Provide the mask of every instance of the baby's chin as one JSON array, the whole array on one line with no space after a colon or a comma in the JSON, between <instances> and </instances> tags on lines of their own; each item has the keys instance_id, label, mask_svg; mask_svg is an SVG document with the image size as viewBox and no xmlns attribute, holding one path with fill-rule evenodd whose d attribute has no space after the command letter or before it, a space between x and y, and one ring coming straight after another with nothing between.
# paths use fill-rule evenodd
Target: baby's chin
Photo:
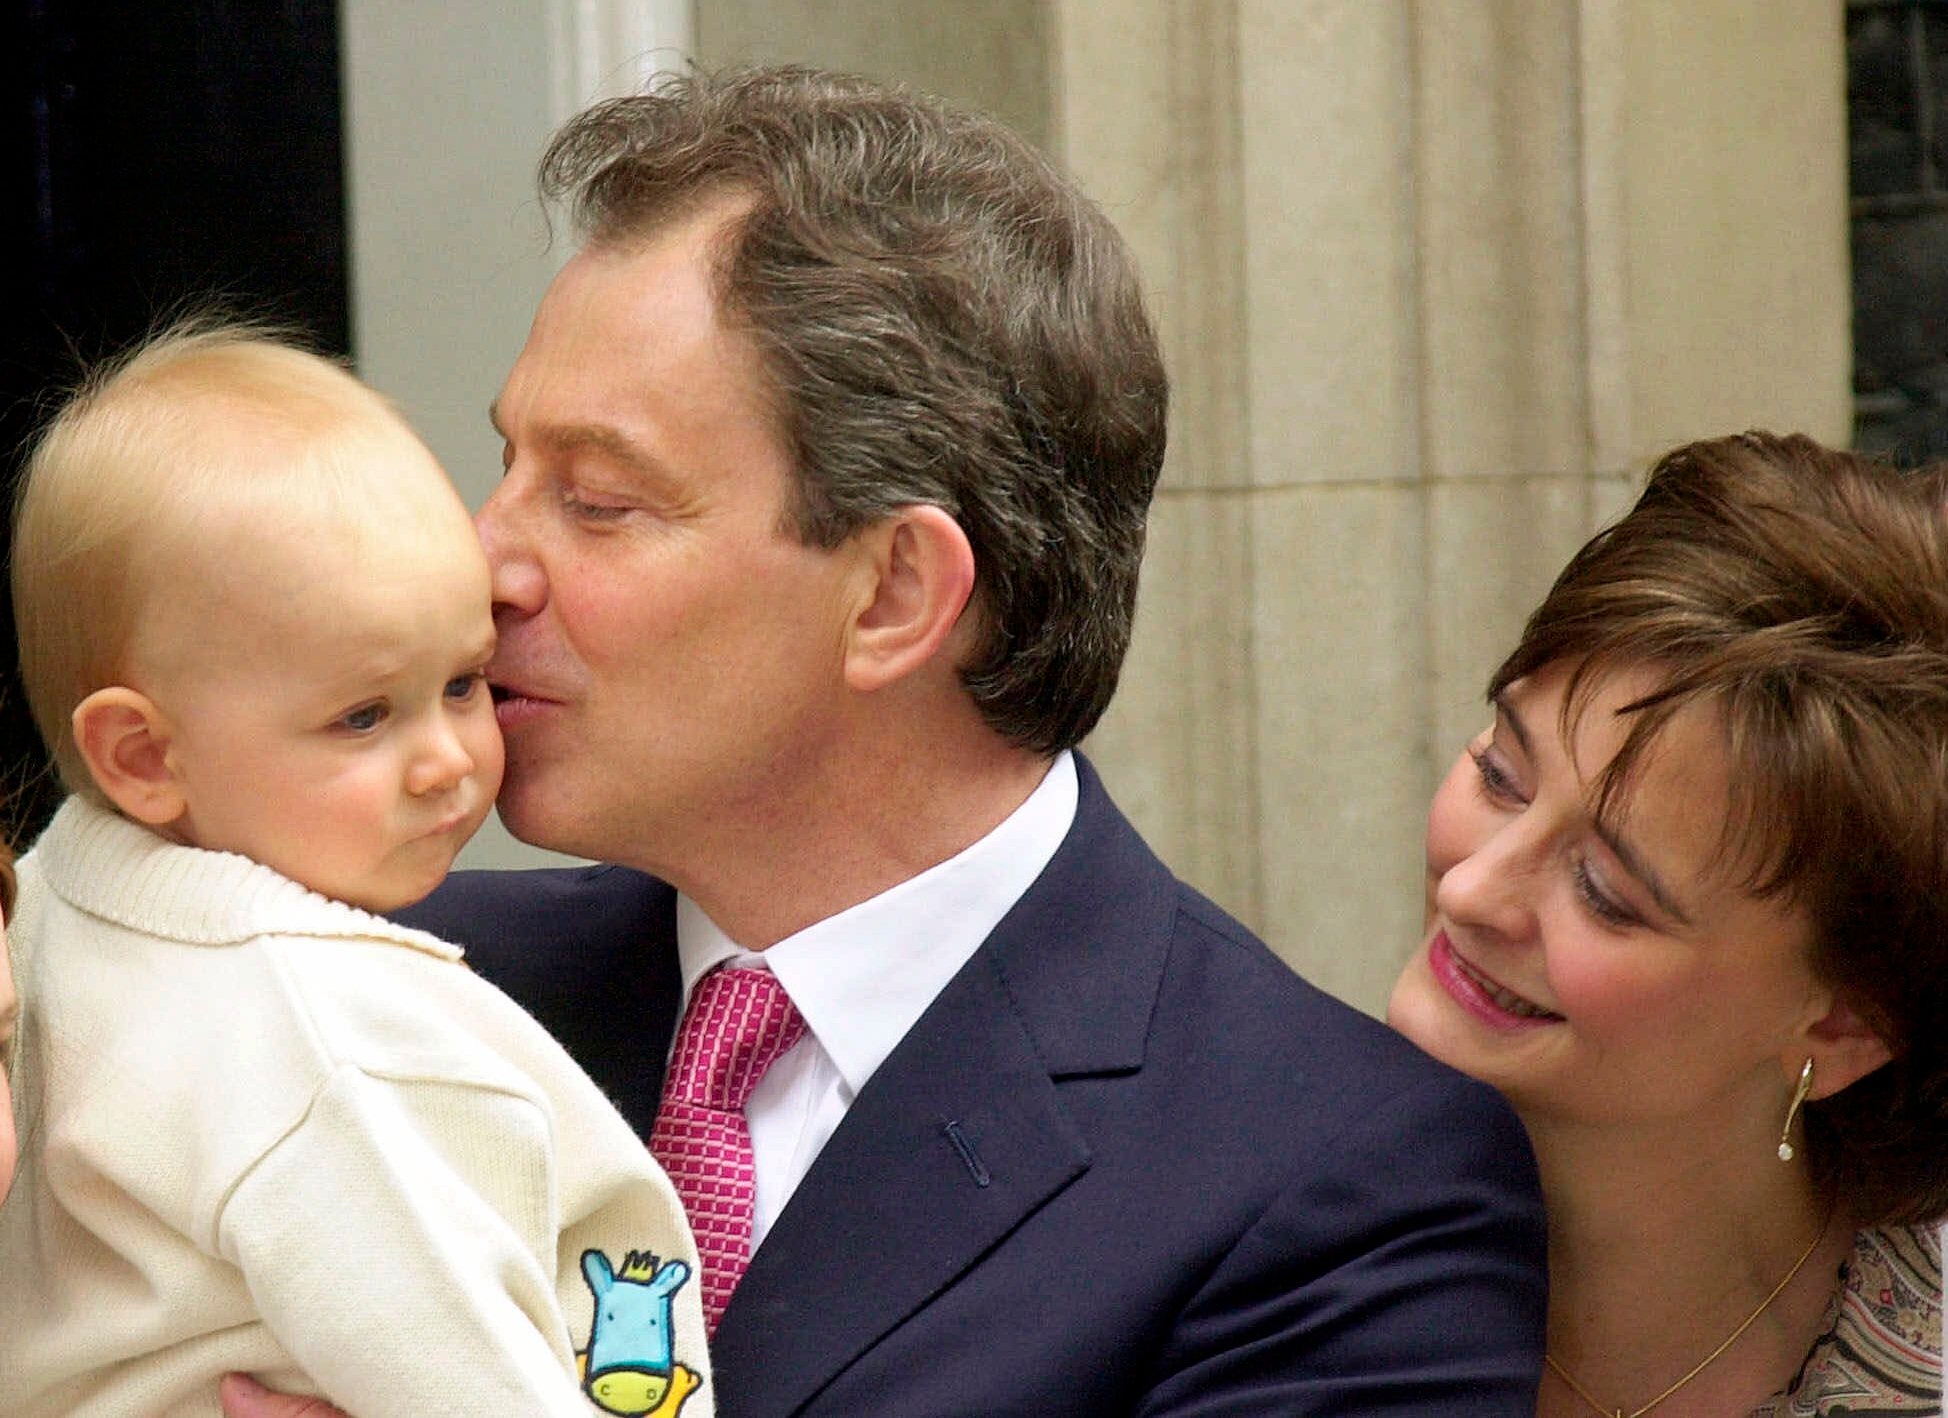
<instances>
[{"instance_id":1,"label":"baby's chin","mask_svg":"<svg viewBox=\"0 0 1948 1418\"><path fill-rule=\"evenodd\" d=\"M465 838L459 838L451 852L443 854L441 860L425 863L425 869L382 882L362 883L353 889L340 892L328 891L321 893L374 915L387 916L417 904L431 894L446 878Z\"/></svg>"}]
</instances>

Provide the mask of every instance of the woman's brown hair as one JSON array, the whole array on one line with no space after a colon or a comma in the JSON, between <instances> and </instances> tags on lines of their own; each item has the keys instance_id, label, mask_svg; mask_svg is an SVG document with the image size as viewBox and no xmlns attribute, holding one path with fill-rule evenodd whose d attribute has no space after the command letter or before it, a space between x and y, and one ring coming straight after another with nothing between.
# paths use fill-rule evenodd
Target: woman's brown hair
<instances>
[{"instance_id":1,"label":"woman's brown hair","mask_svg":"<svg viewBox=\"0 0 1948 1418\"><path fill-rule=\"evenodd\" d=\"M1659 461L1632 511L1590 541L1567 566L1490 682L1491 695L1555 662L1573 666L1564 715L1584 713L1595 685L1614 669L1652 667L1661 687L1622 710L1632 721L1623 745L1596 785L1599 816L1627 811L1632 772L1662 727L1681 707L1706 705L1724 732L1733 786L1718 864L1752 892L1789 901L1810 920L1812 968L1881 1035L1895 1056L1889 1064L1807 1109L1808 1154L1814 1175L1860 1224L1929 1219L1948 1211L1948 831L1948 532L1937 474L1909 475L1867 457L1828 449L1805 437L1751 433L1682 446Z\"/></svg>"}]
</instances>

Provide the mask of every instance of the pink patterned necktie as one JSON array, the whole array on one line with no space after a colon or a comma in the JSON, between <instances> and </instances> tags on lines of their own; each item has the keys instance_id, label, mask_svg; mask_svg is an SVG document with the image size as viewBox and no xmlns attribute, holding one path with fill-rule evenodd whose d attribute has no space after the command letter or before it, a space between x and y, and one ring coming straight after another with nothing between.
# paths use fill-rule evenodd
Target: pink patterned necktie
<instances>
[{"instance_id":1,"label":"pink patterned necktie","mask_svg":"<svg viewBox=\"0 0 1948 1418\"><path fill-rule=\"evenodd\" d=\"M718 967L696 985L681 1023L648 1147L668 1173L692 1225L702 1266L701 1296L707 1333L712 1334L750 1259L755 1191L751 1134L743 1111L750 1095L771 1065L804 1035L805 1023L774 974L764 969Z\"/></svg>"}]
</instances>

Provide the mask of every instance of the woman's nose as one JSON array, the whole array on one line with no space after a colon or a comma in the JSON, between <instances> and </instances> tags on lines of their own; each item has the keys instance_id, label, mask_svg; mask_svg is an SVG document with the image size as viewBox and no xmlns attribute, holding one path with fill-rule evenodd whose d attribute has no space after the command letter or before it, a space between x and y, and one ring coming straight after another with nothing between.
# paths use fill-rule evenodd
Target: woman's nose
<instances>
[{"instance_id":1,"label":"woman's nose","mask_svg":"<svg viewBox=\"0 0 1948 1418\"><path fill-rule=\"evenodd\" d=\"M1535 899L1540 884L1538 864L1547 849L1516 820L1499 825L1463 856L1451 862L1432 885L1433 904L1440 917L1461 926L1493 931L1505 939L1520 940L1533 933L1536 916Z\"/></svg>"}]
</instances>

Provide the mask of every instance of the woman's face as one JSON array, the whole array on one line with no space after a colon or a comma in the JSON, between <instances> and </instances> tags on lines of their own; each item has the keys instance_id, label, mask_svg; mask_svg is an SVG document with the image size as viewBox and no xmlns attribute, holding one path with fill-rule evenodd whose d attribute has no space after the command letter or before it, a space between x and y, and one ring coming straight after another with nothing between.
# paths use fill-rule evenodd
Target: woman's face
<instances>
[{"instance_id":1,"label":"woman's face","mask_svg":"<svg viewBox=\"0 0 1948 1418\"><path fill-rule=\"evenodd\" d=\"M1718 860L1730 778L1720 728L1709 710L1693 706L1676 714L1643 758L1611 822L1591 815L1596 781L1623 741L1631 720L1615 710L1658 686L1648 671L1609 674L1567 735L1560 720L1569 667L1554 666L1509 688L1495 707L1494 723L1459 759L1432 801L1427 833L1429 935L1392 992L1388 1020L1430 1053L1503 1091L1528 1121L1610 1125L1707 1124L1710 1139L1777 1132L1785 1089L1806 1053L1800 1040L1832 1003L1806 964L1807 926L1801 913L1738 888L1736 863Z\"/></svg>"},{"instance_id":2,"label":"woman's face","mask_svg":"<svg viewBox=\"0 0 1948 1418\"><path fill-rule=\"evenodd\" d=\"M19 1006L5 942L4 923L0 923L0 1200L4 1200L10 1187L17 1162L17 1143L9 1078L3 1065L10 1052L12 1037L18 1018Z\"/></svg>"}]
</instances>

